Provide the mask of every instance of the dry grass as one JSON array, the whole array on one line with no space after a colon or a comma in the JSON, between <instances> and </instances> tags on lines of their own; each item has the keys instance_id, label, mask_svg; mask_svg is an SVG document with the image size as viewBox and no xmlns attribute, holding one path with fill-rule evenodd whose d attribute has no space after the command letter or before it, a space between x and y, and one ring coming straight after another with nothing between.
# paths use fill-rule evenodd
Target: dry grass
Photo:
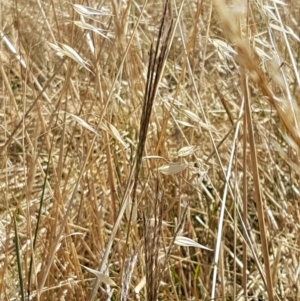
<instances>
[{"instance_id":1,"label":"dry grass","mask_svg":"<svg viewBox=\"0 0 300 301\"><path fill-rule=\"evenodd\" d=\"M164 1L90 1L83 3L56 1L1 1L0 96L0 191L1 237L0 300L212 300L300 300L299 259L299 215L300 83L300 4L296 2L269 1L197 1L169 0L164 14Z\"/></svg>"}]
</instances>

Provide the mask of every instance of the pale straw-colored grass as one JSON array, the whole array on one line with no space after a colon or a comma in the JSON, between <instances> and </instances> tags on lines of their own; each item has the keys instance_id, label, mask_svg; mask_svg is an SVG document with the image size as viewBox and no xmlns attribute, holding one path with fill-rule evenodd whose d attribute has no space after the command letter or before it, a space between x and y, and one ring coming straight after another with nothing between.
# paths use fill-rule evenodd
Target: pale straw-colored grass
<instances>
[{"instance_id":1,"label":"pale straw-colored grass","mask_svg":"<svg viewBox=\"0 0 300 301\"><path fill-rule=\"evenodd\" d=\"M164 1L90 1L81 3L72 1L1 1L0 94L0 216L0 300L7 300L221 300L300 300L299 284L299 157L300 137L299 133L300 77L299 73L300 5L297 1L197 1L169 0L164 16ZM155 55L155 45L159 40L160 46Z\"/></svg>"}]
</instances>

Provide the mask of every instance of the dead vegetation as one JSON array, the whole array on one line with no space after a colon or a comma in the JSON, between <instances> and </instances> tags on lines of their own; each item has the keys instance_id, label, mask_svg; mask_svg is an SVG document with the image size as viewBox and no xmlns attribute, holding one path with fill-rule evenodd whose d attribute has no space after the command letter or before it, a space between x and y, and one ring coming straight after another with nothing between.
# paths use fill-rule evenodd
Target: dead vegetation
<instances>
[{"instance_id":1,"label":"dead vegetation","mask_svg":"<svg viewBox=\"0 0 300 301\"><path fill-rule=\"evenodd\" d=\"M0 188L1 239L0 300L273 300L299 300L299 146L299 86L300 4L275 0L265 3L261 1L154 1L92 1L81 3L54 0L53 1L1 1L0 96Z\"/></svg>"}]
</instances>

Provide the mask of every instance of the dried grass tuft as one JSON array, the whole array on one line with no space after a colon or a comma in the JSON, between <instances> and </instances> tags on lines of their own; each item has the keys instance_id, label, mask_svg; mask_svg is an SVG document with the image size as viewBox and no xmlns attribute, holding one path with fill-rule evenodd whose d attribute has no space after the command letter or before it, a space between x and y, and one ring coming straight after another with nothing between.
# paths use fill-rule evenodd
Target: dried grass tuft
<instances>
[{"instance_id":1,"label":"dried grass tuft","mask_svg":"<svg viewBox=\"0 0 300 301\"><path fill-rule=\"evenodd\" d=\"M300 216L299 158L300 140L299 132L300 78L299 42L300 4L296 1L245 1L241 0L187 1L85 1L1 1L0 56L0 125L0 296L0 300L131 300L135 299L162 300L300 300L298 233Z\"/></svg>"}]
</instances>

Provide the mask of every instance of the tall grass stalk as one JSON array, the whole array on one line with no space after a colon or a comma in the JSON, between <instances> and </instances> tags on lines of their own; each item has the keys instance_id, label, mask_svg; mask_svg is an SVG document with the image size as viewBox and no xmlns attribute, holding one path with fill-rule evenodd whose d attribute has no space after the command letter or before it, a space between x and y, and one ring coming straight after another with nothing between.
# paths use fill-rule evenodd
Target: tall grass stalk
<instances>
[{"instance_id":1,"label":"tall grass stalk","mask_svg":"<svg viewBox=\"0 0 300 301\"><path fill-rule=\"evenodd\" d=\"M299 131L300 78L299 41L300 4L296 1L275 1L209 0L63 1L0 1L1 20L0 27L0 167L0 300L188 300L300 300L299 283L299 157L300 138Z\"/></svg>"}]
</instances>

